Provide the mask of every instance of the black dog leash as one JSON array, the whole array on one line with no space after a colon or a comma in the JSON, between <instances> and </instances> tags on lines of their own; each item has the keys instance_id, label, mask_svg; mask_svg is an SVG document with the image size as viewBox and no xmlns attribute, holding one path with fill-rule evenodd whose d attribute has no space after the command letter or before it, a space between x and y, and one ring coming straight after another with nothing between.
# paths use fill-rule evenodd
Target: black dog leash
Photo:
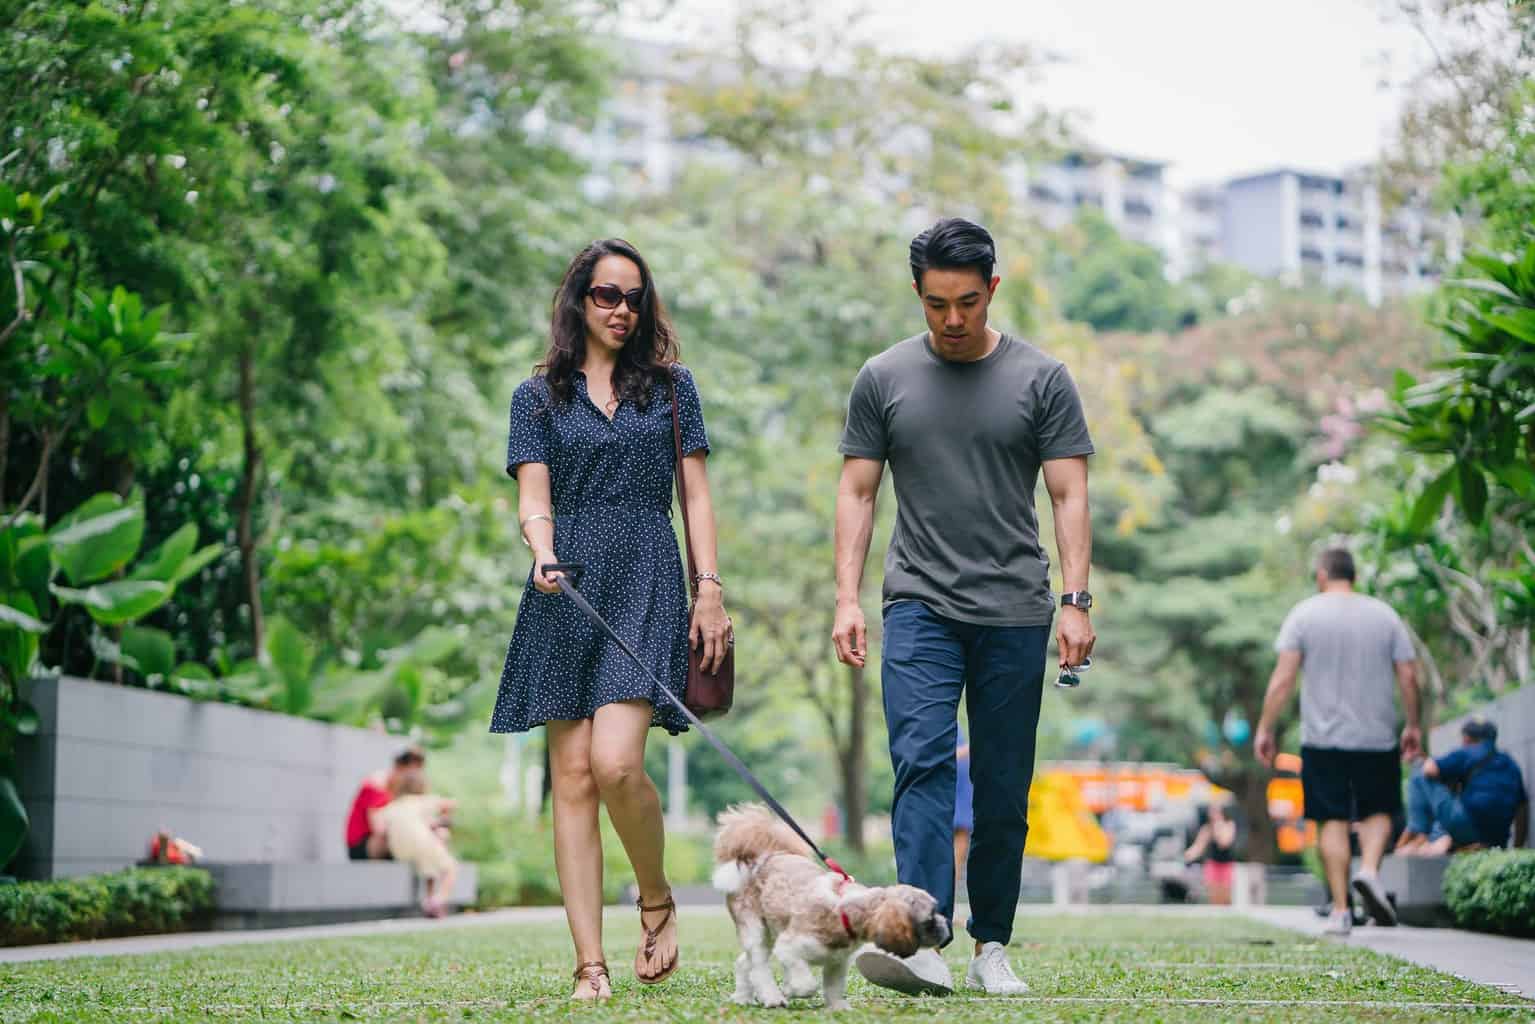
<instances>
[{"instance_id":1,"label":"black dog leash","mask_svg":"<svg viewBox=\"0 0 1535 1024\"><path fill-rule=\"evenodd\" d=\"M851 876L833 859L827 856L736 755L674 694L667 688L641 660L628 643L620 637L570 581L571 576L578 580L584 568L578 563L549 563L540 567L540 573L558 572L563 573L555 581L561 590L598 629L615 643L708 741L775 814L797 834L829 869L851 881Z\"/></svg>"}]
</instances>

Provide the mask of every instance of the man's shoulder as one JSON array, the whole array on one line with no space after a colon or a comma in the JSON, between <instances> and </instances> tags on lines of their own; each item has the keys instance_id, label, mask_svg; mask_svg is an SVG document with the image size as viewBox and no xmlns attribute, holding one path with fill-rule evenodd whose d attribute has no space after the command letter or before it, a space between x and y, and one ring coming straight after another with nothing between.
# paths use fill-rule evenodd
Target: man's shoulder
<instances>
[{"instance_id":1,"label":"man's shoulder","mask_svg":"<svg viewBox=\"0 0 1535 1024\"><path fill-rule=\"evenodd\" d=\"M1008 360L1042 374L1052 373L1065 365L1063 361L1018 335L1004 332L1003 337L1006 348L1004 355Z\"/></svg>"},{"instance_id":2,"label":"man's shoulder","mask_svg":"<svg viewBox=\"0 0 1535 1024\"><path fill-rule=\"evenodd\" d=\"M864 369L881 376L899 372L919 365L927 359L927 336L925 332L895 342L866 361Z\"/></svg>"}]
</instances>

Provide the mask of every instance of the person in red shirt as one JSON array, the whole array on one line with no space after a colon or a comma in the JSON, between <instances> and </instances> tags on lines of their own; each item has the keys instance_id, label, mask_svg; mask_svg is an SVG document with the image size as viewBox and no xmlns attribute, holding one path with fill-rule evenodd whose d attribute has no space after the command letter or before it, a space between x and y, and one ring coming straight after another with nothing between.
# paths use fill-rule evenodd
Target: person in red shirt
<instances>
[{"instance_id":1,"label":"person in red shirt","mask_svg":"<svg viewBox=\"0 0 1535 1024\"><path fill-rule=\"evenodd\" d=\"M386 836L376 826L375 813L389 803L400 790L400 782L406 774L424 768L425 756L421 748L412 745L398 753L389 771L375 773L364 780L355 796L347 821L345 838L350 860L391 859Z\"/></svg>"}]
</instances>

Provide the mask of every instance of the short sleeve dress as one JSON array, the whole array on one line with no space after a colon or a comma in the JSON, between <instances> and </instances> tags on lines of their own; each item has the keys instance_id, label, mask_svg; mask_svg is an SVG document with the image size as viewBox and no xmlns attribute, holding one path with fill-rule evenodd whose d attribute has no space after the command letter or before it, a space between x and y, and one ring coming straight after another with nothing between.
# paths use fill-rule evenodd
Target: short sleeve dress
<instances>
[{"instance_id":1,"label":"short sleeve dress","mask_svg":"<svg viewBox=\"0 0 1535 1024\"><path fill-rule=\"evenodd\" d=\"M514 477L519 464L542 461L550 470L556 554L561 561L583 563L580 591L674 695L683 696L687 679L688 605L679 549L671 518L675 465L670 390L664 382L653 384L644 407L631 400L621 401L611 421L590 399L584 374L574 374L568 403L558 404L541 375L521 383L512 400L506 469ZM640 698L652 702L653 724L674 734L687 730L687 720L627 658L617 646L600 634L565 595L536 590L529 571L507 655L489 731L496 733L521 732L548 721L589 719L604 704ZM673 366L683 453L709 451L698 390L688 370Z\"/></svg>"}]
</instances>

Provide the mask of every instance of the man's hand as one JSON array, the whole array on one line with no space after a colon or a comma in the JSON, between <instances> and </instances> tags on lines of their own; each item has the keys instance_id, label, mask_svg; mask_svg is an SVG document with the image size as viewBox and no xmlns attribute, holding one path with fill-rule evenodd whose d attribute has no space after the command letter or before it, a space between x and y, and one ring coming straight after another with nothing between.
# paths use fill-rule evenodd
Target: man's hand
<instances>
[{"instance_id":1,"label":"man's hand","mask_svg":"<svg viewBox=\"0 0 1535 1024\"><path fill-rule=\"evenodd\" d=\"M1091 653L1096 640L1089 616L1085 611L1071 606L1066 606L1061 610L1057 633L1057 642L1061 668L1073 669L1081 665Z\"/></svg>"},{"instance_id":2,"label":"man's hand","mask_svg":"<svg viewBox=\"0 0 1535 1024\"><path fill-rule=\"evenodd\" d=\"M866 664L867 649L866 625L863 612L857 601L838 601L834 622L833 638L838 660L845 665L862 668Z\"/></svg>"},{"instance_id":3,"label":"man's hand","mask_svg":"<svg viewBox=\"0 0 1535 1024\"><path fill-rule=\"evenodd\" d=\"M1413 761L1423 755L1421 731L1418 726L1408 725L1402 731L1400 741L1401 758L1405 761Z\"/></svg>"},{"instance_id":4,"label":"man's hand","mask_svg":"<svg viewBox=\"0 0 1535 1024\"><path fill-rule=\"evenodd\" d=\"M1272 768L1277 754L1277 744L1275 734L1272 727L1261 726L1256 732L1254 742L1254 750L1257 760L1266 767Z\"/></svg>"}]
</instances>

